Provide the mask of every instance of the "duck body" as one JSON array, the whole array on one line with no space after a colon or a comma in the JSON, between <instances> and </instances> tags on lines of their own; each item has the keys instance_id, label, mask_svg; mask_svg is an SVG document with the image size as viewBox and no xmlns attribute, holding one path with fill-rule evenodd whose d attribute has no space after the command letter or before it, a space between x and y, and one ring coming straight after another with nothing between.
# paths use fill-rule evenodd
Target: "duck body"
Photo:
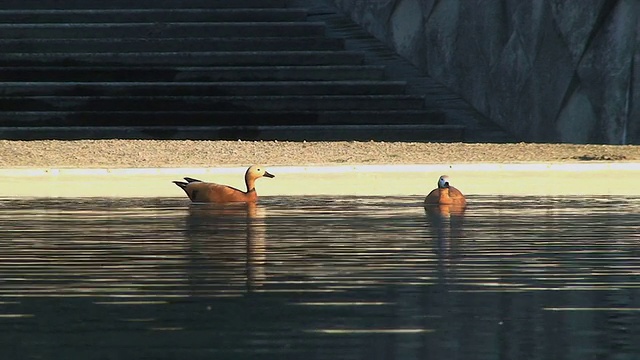
<instances>
[{"instance_id":1,"label":"duck body","mask_svg":"<svg viewBox=\"0 0 640 360\"><path fill-rule=\"evenodd\" d=\"M245 182L247 187L247 191L243 191L239 189L230 186L207 182L192 178L185 177L186 182L178 181L172 182L185 191L191 202L220 203L236 203L240 202L249 203L253 203L257 201L258 197L255 187L255 182L258 178L263 177L273 178L274 176L266 171L262 166L255 165L248 168L245 174Z\"/></svg>"},{"instance_id":2,"label":"duck body","mask_svg":"<svg viewBox=\"0 0 640 360\"><path fill-rule=\"evenodd\" d=\"M257 194L255 189L245 192L233 187L214 183L206 182L191 178L185 178L186 182L174 181L174 183L183 189L192 202L224 203L237 202L253 202L257 201Z\"/></svg>"},{"instance_id":3,"label":"duck body","mask_svg":"<svg viewBox=\"0 0 640 360\"><path fill-rule=\"evenodd\" d=\"M462 192L457 189L449 184L448 176L444 175L439 178L438 187L430 192L426 197L424 203L427 204L453 205L466 206L466 199Z\"/></svg>"}]
</instances>

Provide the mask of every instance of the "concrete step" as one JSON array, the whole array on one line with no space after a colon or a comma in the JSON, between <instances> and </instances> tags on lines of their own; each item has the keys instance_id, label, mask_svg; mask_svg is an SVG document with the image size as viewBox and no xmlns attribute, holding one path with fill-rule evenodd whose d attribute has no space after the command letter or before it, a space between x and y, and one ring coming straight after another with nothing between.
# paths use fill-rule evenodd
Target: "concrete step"
<instances>
[{"instance_id":1,"label":"concrete step","mask_svg":"<svg viewBox=\"0 0 640 360\"><path fill-rule=\"evenodd\" d=\"M142 126L132 126L120 127L114 126L94 127L0 127L0 139L38 140L47 139L60 139L64 140L83 139L182 139L205 140L217 139L222 140L269 140L292 141L402 141L422 142L461 141L465 138L465 130L463 126L449 125L386 125L347 125L338 127L330 125L266 126L156 126L152 127Z\"/></svg>"},{"instance_id":2,"label":"concrete step","mask_svg":"<svg viewBox=\"0 0 640 360\"><path fill-rule=\"evenodd\" d=\"M68 65L97 66L106 64L113 65L131 65L200 66L260 66L269 65L273 66L296 65L358 65L364 63L364 56L361 52L339 51L236 51L186 52L147 52L113 53L109 52L101 53L0 53L0 66L43 65Z\"/></svg>"},{"instance_id":3,"label":"concrete step","mask_svg":"<svg viewBox=\"0 0 640 360\"><path fill-rule=\"evenodd\" d=\"M0 79L9 82L103 82L126 81L140 82L203 81L207 82L260 81L301 81L374 80L383 80L385 67L366 65L293 66L232 66L224 67L146 66L138 67L102 66L83 67L75 66L32 66L0 67Z\"/></svg>"},{"instance_id":4,"label":"concrete step","mask_svg":"<svg viewBox=\"0 0 640 360\"><path fill-rule=\"evenodd\" d=\"M247 126L322 125L389 124L442 124L445 120L441 113L422 110L396 110L380 111L376 110L294 111L255 111L251 110L209 111L188 111L181 110L177 111L0 111L0 126L128 126L132 125L143 126L201 126Z\"/></svg>"},{"instance_id":5,"label":"concrete step","mask_svg":"<svg viewBox=\"0 0 640 360\"><path fill-rule=\"evenodd\" d=\"M298 96L291 96L114 96L32 96L8 97L0 96L0 108L4 111L80 111L84 110L99 111L227 111L235 110L272 111L290 111L295 110L302 111L351 110L365 109L370 110L420 110L424 108L424 98L420 96L398 95L352 95L344 96L324 95Z\"/></svg>"},{"instance_id":6,"label":"concrete step","mask_svg":"<svg viewBox=\"0 0 640 360\"><path fill-rule=\"evenodd\" d=\"M134 0L136 1L125 0L91 1L85 0L3 0L0 3L0 9L6 10L63 9L146 9L150 8L163 9L213 8L284 8L287 4L287 0Z\"/></svg>"},{"instance_id":7,"label":"concrete step","mask_svg":"<svg viewBox=\"0 0 640 360\"><path fill-rule=\"evenodd\" d=\"M193 8L181 9L177 8L169 9L147 8L149 9L80 9L62 10L58 9L34 10L0 10L0 23L11 24L21 23L26 24L64 23L137 23L160 22L285 22L292 21L297 22L306 20L307 13L306 9L266 8L229 9L221 8Z\"/></svg>"},{"instance_id":8,"label":"concrete step","mask_svg":"<svg viewBox=\"0 0 640 360\"><path fill-rule=\"evenodd\" d=\"M0 138L187 138L191 139L461 141L464 135L464 127L444 125L447 117L440 112L426 110L423 96L405 96L407 81L386 81L384 67L365 65L364 51L346 51L343 39L327 38L325 21L311 21L305 8L287 8L288 0L3 0L0 4L0 74L0 127Z\"/></svg>"},{"instance_id":9,"label":"concrete step","mask_svg":"<svg viewBox=\"0 0 640 360\"><path fill-rule=\"evenodd\" d=\"M0 87L4 96L54 95L59 96L138 96L151 95L158 96L186 96L191 95L208 96L283 95L376 95L395 94L399 95L404 93L406 83L401 81L292 81L252 82L245 82L102 82L98 83L92 82L0 82Z\"/></svg>"},{"instance_id":10,"label":"concrete step","mask_svg":"<svg viewBox=\"0 0 640 360\"><path fill-rule=\"evenodd\" d=\"M178 39L174 38L151 39L146 38L106 39L0 39L0 47L3 53L41 54L48 53L141 53L150 52L197 52L228 51L337 51L344 50L344 42L340 39L319 37L261 38L205 38L199 37Z\"/></svg>"},{"instance_id":11,"label":"concrete step","mask_svg":"<svg viewBox=\"0 0 640 360\"><path fill-rule=\"evenodd\" d=\"M323 36L325 31L324 24L319 22L180 22L142 22L138 23L86 23L38 24L0 24L0 39L19 39L36 38L40 39L91 38L179 38L202 37L204 33L217 37L310 37Z\"/></svg>"}]
</instances>

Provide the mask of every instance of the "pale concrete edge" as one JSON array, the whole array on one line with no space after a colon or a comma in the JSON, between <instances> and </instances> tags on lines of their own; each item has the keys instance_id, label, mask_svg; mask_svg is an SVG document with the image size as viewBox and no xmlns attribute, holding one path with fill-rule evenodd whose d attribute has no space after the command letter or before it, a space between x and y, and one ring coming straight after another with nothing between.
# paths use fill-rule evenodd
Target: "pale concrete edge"
<instances>
[{"instance_id":1,"label":"pale concrete edge","mask_svg":"<svg viewBox=\"0 0 640 360\"><path fill-rule=\"evenodd\" d=\"M407 164L403 165L391 164L361 165L320 165L298 166L266 166L273 172L284 174L309 173L327 174L336 173L393 173L451 171L555 171L581 172L614 170L619 171L640 171L640 162L620 162L558 163L549 162L547 163L471 163L449 164ZM0 177L47 176L63 175L68 176L110 176L154 175L211 174L232 174L245 172L246 167L187 167L123 168L0 168Z\"/></svg>"}]
</instances>

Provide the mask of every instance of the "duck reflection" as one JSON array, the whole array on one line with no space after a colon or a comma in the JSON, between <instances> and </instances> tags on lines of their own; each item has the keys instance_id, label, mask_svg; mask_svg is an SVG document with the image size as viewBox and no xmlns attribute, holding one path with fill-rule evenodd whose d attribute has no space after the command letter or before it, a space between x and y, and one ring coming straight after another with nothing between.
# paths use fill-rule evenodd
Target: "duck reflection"
<instances>
[{"instance_id":1,"label":"duck reflection","mask_svg":"<svg viewBox=\"0 0 640 360\"><path fill-rule=\"evenodd\" d=\"M462 228L464 221L464 215L466 210L466 206L456 205L425 204L424 208L430 223L436 228L446 228L451 231L451 236L460 236L462 233Z\"/></svg>"},{"instance_id":2,"label":"duck reflection","mask_svg":"<svg viewBox=\"0 0 640 360\"><path fill-rule=\"evenodd\" d=\"M425 204L424 208L428 222L433 233L433 237L436 241L436 251L438 256L439 270L444 278L448 277L453 269L457 257L459 244L464 235L463 229L466 206L453 204L448 205L432 204Z\"/></svg>"},{"instance_id":3,"label":"duck reflection","mask_svg":"<svg viewBox=\"0 0 640 360\"><path fill-rule=\"evenodd\" d=\"M211 291L222 286L227 290L242 286L247 292L262 285L265 279L265 272L264 268L266 256L264 209L260 208L256 203L241 203L229 205L209 204L200 203L190 205L187 221L187 235L192 248L192 284L197 291Z\"/></svg>"}]
</instances>

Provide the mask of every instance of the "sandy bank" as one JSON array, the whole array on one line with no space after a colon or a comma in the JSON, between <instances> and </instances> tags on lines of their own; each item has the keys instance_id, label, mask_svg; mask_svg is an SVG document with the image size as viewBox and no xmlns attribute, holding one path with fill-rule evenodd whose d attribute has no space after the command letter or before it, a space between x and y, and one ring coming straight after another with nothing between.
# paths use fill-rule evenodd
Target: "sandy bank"
<instances>
[{"instance_id":1,"label":"sandy bank","mask_svg":"<svg viewBox=\"0 0 640 360\"><path fill-rule=\"evenodd\" d=\"M274 166L342 165L347 164L431 164L486 163L554 162L627 161L640 161L640 146L584 145L556 144L497 144L370 142L293 142L199 141L108 140L54 141L0 141L0 168L31 167L68 168L195 167L244 166L256 163Z\"/></svg>"},{"instance_id":2,"label":"sandy bank","mask_svg":"<svg viewBox=\"0 0 640 360\"><path fill-rule=\"evenodd\" d=\"M0 197L40 197L115 196L120 197L183 196L182 192L170 182L189 176L243 188L242 175L247 166L254 163L264 163L277 178L258 180L258 191L261 196L296 195L393 195L422 196L434 187L439 176L446 173L452 177L452 182L465 193L471 195L640 195L640 146L529 144L397 143L371 142L312 142L178 141L116 140L82 141L0 141Z\"/></svg>"}]
</instances>

